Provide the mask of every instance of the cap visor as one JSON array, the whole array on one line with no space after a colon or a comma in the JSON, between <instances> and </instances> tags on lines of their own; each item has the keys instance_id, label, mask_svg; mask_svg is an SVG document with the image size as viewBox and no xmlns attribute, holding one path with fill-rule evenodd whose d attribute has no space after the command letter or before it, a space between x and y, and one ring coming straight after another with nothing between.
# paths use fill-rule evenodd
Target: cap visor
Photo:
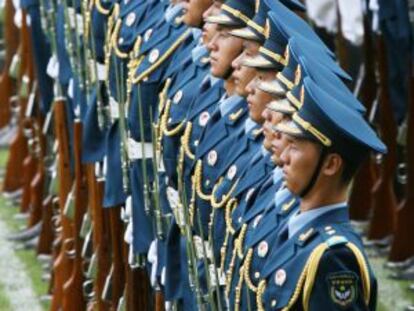
<instances>
[{"instance_id":1,"label":"cap visor","mask_svg":"<svg viewBox=\"0 0 414 311\"><path fill-rule=\"evenodd\" d=\"M268 69L274 69L275 67L275 65L270 61L261 55L256 55L258 56L244 58L241 64L243 66L251 67L255 68Z\"/></svg>"},{"instance_id":2,"label":"cap visor","mask_svg":"<svg viewBox=\"0 0 414 311\"><path fill-rule=\"evenodd\" d=\"M296 112L296 109L291 105L287 99L283 99L279 100L276 100L272 101L267 105L267 109L271 109L270 110L282 113L282 114L291 115Z\"/></svg>"},{"instance_id":3,"label":"cap visor","mask_svg":"<svg viewBox=\"0 0 414 311\"><path fill-rule=\"evenodd\" d=\"M237 37L248 40L255 41L260 41L260 39L250 28L246 27L245 28L237 29L230 31L229 33L234 36Z\"/></svg>"},{"instance_id":4,"label":"cap visor","mask_svg":"<svg viewBox=\"0 0 414 311\"><path fill-rule=\"evenodd\" d=\"M210 23L217 24L225 26L234 27L240 27L240 23L233 19L229 16L225 14L220 14L218 15L208 16L205 20L205 22Z\"/></svg>"},{"instance_id":5,"label":"cap visor","mask_svg":"<svg viewBox=\"0 0 414 311\"><path fill-rule=\"evenodd\" d=\"M305 132L298 126L292 121L287 121L289 122L281 122L275 126L272 126L272 129L281 133L300 138L305 138L306 136Z\"/></svg>"},{"instance_id":6,"label":"cap visor","mask_svg":"<svg viewBox=\"0 0 414 311\"><path fill-rule=\"evenodd\" d=\"M287 91L277 79L270 81L261 81L257 84L257 88L264 92L271 94L273 96L283 96L285 95Z\"/></svg>"}]
</instances>

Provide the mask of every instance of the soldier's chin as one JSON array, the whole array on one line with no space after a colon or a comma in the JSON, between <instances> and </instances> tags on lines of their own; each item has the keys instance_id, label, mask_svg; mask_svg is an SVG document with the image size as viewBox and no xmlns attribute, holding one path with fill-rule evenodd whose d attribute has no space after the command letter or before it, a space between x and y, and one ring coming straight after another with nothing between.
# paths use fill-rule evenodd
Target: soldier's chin
<instances>
[{"instance_id":1,"label":"soldier's chin","mask_svg":"<svg viewBox=\"0 0 414 311\"><path fill-rule=\"evenodd\" d=\"M225 68L218 63L219 62L215 62L211 64L211 73L214 77L219 78L226 80L230 77L231 77L232 71Z\"/></svg>"},{"instance_id":2,"label":"soldier's chin","mask_svg":"<svg viewBox=\"0 0 414 311\"><path fill-rule=\"evenodd\" d=\"M188 26L190 27L201 28L203 24L203 22L202 18L200 19L194 18L196 17L191 16L191 14L187 11L184 16L183 18L183 22Z\"/></svg>"},{"instance_id":3,"label":"soldier's chin","mask_svg":"<svg viewBox=\"0 0 414 311\"><path fill-rule=\"evenodd\" d=\"M267 151L271 151L272 146L271 141L266 138L266 135L263 141L263 146Z\"/></svg>"}]
</instances>

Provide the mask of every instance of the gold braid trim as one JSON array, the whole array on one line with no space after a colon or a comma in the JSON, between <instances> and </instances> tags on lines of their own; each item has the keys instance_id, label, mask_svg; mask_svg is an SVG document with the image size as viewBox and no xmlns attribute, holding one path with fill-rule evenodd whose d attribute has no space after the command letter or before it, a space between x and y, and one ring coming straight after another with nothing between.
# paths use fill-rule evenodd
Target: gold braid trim
<instances>
[{"instance_id":1,"label":"gold braid trim","mask_svg":"<svg viewBox=\"0 0 414 311\"><path fill-rule=\"evenodd\" d=\"M323 243L316 247L315 249L311 254L308 260L307 265L307 272L306 279L303 292L302 301L304 308L304 310L308 310L309 306L309 302L316 276L319 263L324 253L329 247L327 243Z\"/></svg>"},{"instance_id":2,"label":"gold braid trim","mask_svg":"<svg viewBox=\"0 0 414 311\"><path fill-rule=\"evenodd\" d=\"M192 122L187 122L187 125L183 135L181 139L181 143L186 156L190 159L193 160L195 159L195 154L193 153L192 152L190 147L189 144L192 131Z\"/></svg>"},{"instance_id":3,"label":"gold braid trim","mask_svg":"<svg viewBox=\"0 0 414 311\"><path fill-rule=\"evenodd\" d=\"M233 198L227 202L225 210L225 215L226 231L233 235L235 234L235 230L232 225L232 221L231 214L236 207L237 207L238 203L237 199Z\"/></svg>"},{"instance_id":4,"label":"gold braid trim","mask_svg":"<svg viewBox=\"0 0 414 311\"><path fill-rule=\"evenodd\" d=\"M244 280L243 276L245 267L242 265L239 271L239 278L238 283L235 290L235 305L234 310L236 311L240 310L241 295L241 291L243 287L243 280Z\"/></svg>"},{"instance_id":5,"label":"gold braid trim","mask_svg":"<svg viewBox=\"0 0 414 311\"><path fill-rule=\"evenodd\" d=\"M250 274L249 274L254 251L252 248L250 248L247 253L245 260L244 267L244 279L248 287L252 292L257 293L258 287L254 285L250 277Z\"/></svg>"},{"instance_id":6,"label":"gold braid trim","mask_svg":"<svg viewBox=\"0 0 414 311\"><path fill-rule=\"evenodd\" d=\"M235 247L236 246L234 246L231 260L229 264L229 267L227 271L226 272L226 290L225 288L226 296L228 297L230 292L233 275L233 274L235 263L237 253ZM236 242L233 243L236 244Z\"/></svg>"},{"instance_id":7,"label":"gold braid trim","mask_svg":"<svg viewBox=\"0 0 414 311\"><path fill-rule=\"evenodd\" d=\"M367 306L368 305L370 300L371 290L370 277L368 268L367 263L363 255L359 249L359 248L354 245L353 243L349 242L346 245L354 254L356 258L359 265L360 271L362 278L362 282L364 295L364 299Z\"/></svg>"},{"instance_id":8,"label":"gold braid trim","mask_svg":"<svg viewBox=\"0 0 414 311\"><path fill-rule=\"evenodd\" d=\"M159 103L158 107L160 112L161 112L164 110L166 101L167 99L167 93L172 82L171 78L168 78L165 83L163 88L159 94Z\"/></svg>"},{"instance_id":9,"label":"gold braid trim","mask_svg":"<svg viewBox=\"0 0 414 311\"><path fill-rule=\"evenodd\" d=\"M189 208L189 216L190 220L189 220L192 226L194 225L195 206L195 196L196 194L194 176L192 178L192 185L193 183L192 191Z\"/></svg>"},{"instance_id":10,"label":"gold braid trim","mask_svg":"<svg viewBox=\"0 0 414 311\"><path fill-rule=\"evenodd\" d=\"M222 208L230 198L230 197L236 188L238 184L238 180L234 183L227 194L223 195L222 196L221 201L216 201L216 192L220 186L222 182L223 178L221 178L218 183L214 186L211 197L211 203L213 208Z\"/></svg>"},{"instance_id":11,"label":"gold braid trim","mask_svg":"<svg viewBox=\"0 0 414 311\"><path fill-rule=\"evenodd\" d=\"M112 43L111 37L112 39L112 32L114 24L114 22L117 17L119 13L119 5L120 4L116 3L113 9L111 14L108 19L107 26L106 36L104 48L105 54L105 60L104 60L106 71L109 75L110 64ZM109 91L109 81L106 81L107 86Z\"/></svg>"},{"instance_id":12,"label":"gold braid trim","mask_svg":"<svg viewBox=\"0 0 414 311\"><path fill-rule=\"evenodd\" d=\"M133 78L133 83L136 84L142 81L144 78L148 76L162 64L178 47L187 37L191 32L191 29L187 29L176 41L156 62L146 70L142 73L136 77Z\"/></svg>"},{"instance_id":13,"label":"gold braid trim","mask_svg":"<svg viewBox=\"0 0 414 311\"><path fill-rule=\"evenodd\" d=\"M117 39L118 41L119 32L122 24L122 20L120 19L118 19L115 25L114 31L113 32L111 36L111 45L115 53L119 58L124 59L128 57L128 53L120 51L119 49Z\"/></svg>"},{"instance_id":14,"label":"gold braid trim","mask_svg":"<svg viewBox=\"0 0 414 311\"><path fill-rule=\"evenodd\" d=\"M241 227L240 233L237 239L236 250L237 248L237 254L240 259L243 259L243 246L245 237L247 230L247 225L245 224L243 224L242 229Z\"/></svg>"},{"instance_id":15,"label":"gold braid trim","mask_svg":"<svg viewBox=\"0 0 414 311\"><path fill-rule=\"evenodd\" d=\"M133 59L134 58L138 58L140 55L140 51L142 43L142 37L143 36L139 35L136 40L133 46L132 52L131 50L129 57Z\"/></svg>"},{"instance_id":16,"label":"gold braid trim","mask_svg":"<svg viewBox=\"0 0 414 311\"><path fill-rule=\"evenodd\" d=\"M163 134L169 137L177 135L183 128L185 124L185 121L180 122L177 126L172 129L168 129L168 120L170 113L171 104L171 100L167 100L165 107L161 124Z\"/></svg>"},{"instance_id":17,"label":"gold braid trim","mask_svg":"<svg viewBox=\"0 0 414 311\"><path fill-rule=\"evenodd\" d=\"M206 201L210 201L211 199L211 195L210 195L203 193L202 188L202 161L200 160L198 160L196 166L194 176L194 186L197 194L202 200Z\"/></svg>"},{"instance_id":18,"label":"gold braid trim","mask_svg":"<svg viewBox=\"0 0 414 311\"><path fill-rule=\"evenodd\" d=\"M101 0L95 0L94 3L97 10L97 11L103 15L107 15L111 12L110 11L109 9L105 9L102 5L100 1Z\"/></svg>"},{"instance_id":19,"label":"gold braid trim","mask_svg":"<svg viewBox=\"0 0 414 311\"><path fill-rule=\"evenodd\" d=\"M262 297L266 289L266 285L267 285L265 280L261 280L257 288L256 295L256 300L257 310L260 311L265 311L265 308L263 304Z\"/></svg>"},{"instance_id":20,"label":"gold braid trim","mask_svg":"<svg viewBox=\"0 0 414 311\"><path fill-rule=\"evenodd\" d=\"M169 77L166 81L162 90L159 94L159 103L158 107L159 113L159 117L158 124L154 124L154 128L156 129L156 147L158 151L161 151L162 140L163 136L163 114L165 106L166 96L167 93L172 80Z\"/></svg>"}]
</instances>

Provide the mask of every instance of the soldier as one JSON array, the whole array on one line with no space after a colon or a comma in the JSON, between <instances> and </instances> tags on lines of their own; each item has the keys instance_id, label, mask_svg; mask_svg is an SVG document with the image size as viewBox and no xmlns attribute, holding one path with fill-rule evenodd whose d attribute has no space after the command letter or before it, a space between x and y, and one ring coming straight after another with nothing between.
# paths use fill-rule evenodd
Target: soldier
<instances>
[{"instance_id":1,"label":"soldier","mask_svg":"<svg viewBox=\"0 0 414 311\"><path fill-rule=\"evenodd\" d=\"M376 282L363 251L362 242L350 228L346 202L348 184L360 162L370 151L385 152L386 148L358 112L343 105L320 88L309 78L304 78L304 103L300 110L292 116L292 122L278 126L278 129L289 137L289 144L282 154L284 176L287 188L301 198L300 211L293 215L281 230L275 243L270 246L270 254L263 268L256 294L258 310L278 310L285 307L314 310L325 308L332 310L344 308L368 308L374 311L376 304ZM354 125L351 129L350 122Z\"/></svg>"}]
</instances>

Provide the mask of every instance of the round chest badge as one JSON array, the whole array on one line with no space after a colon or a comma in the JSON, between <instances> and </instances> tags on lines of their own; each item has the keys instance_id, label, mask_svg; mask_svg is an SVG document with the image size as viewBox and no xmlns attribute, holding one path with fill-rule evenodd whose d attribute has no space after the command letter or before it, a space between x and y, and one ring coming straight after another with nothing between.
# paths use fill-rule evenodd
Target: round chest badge
<instances>
[{"instance_id":1,"label":"round chest badge","mask_svg":"<svg viewBox=\"0 0 414 311\"><path fill-rule=\"evenodd\" d=\"M201 113L199 119L199 124L201 127L205 127L208 122L210 118L209 112L205 111Z\"/></svg>"},{"instance_id":2,"label":"round chest badge","mask_svg":"<svg viewBox=\"0 0 414 311\"><path fill-rule=\"evenodd\" d=\"M286 279L286 271L283 269L278 269L275 275L275 284L279 286L281 286L285 283Z\"/></svg>"},{"instance_id":3,"label":"round chest badge","mask_svg":"<svg viewBox=\"0 0 414 311\"><path fill-rule=\"evenodd\" d=\"M237 167L236 165L232 165L229 169L227 173L227 177L229 180L233 180L233 179L235 176L237 172Z\"/></svg>"},{"instance_id":4,"label":"round chest badge","mask_svg":"<svg viewBox=\"0 0 414 311\"><path fill-rule=\"evenodd\" d=\"M258 247L258 256L262 258L263 258L267 255L268 251L268 243L266 241L262 241L262 243L261 241Z\"/></svg>"},{"instance_id":5,"label":"round chest badge","mask_svg":"<svg viewBox=\"0 0 414 311\"><path fill-rule=\"evenodd\" d=\"M149 55L149 61L150 63L154 63L158 58L159 57L159 53L158 49L155 49L151 51Z\"/></svg>"},{"instance_id":6,"label":"round chest badge","mask_svg":"<svg viewBox=\"0 0 414 311\"><path fill-rule=\"evenodd\" d=\"M177 104L181 101L183 95L183 91L182 90L178 90L180 91L177 91L177 93L175 93L173 100L174 103Z\"/></svg>"},{"instance_id":7,"label":"round chest badge","mask_svg":"<svg viewBox=\"0 0 414 311\"><path fill-rule=\"evenodd\" d=\"M125 22L128 27L131 27L135 21L136 17L135 13L133 12L132 12L128 14L126 18L126 22Z\"/></svg>"},{"instance_id":8,"label":"round chest badge","mask_svg":"<svg viewBox=\"0 0 414 311\"><path fill-rule=\"evenodd\" d=\"M260 221L261 221L262 217L261 213L260 215L256 216L253 222L253 228L256 228Z\"/></svg>"},{"instance_id":9,"label":"round chest badge","mask_svg":"<svg viewBox=\"0 0 414 311\"><path fill-rule=\"evenodd\" d=\"M210 166L214 166L216 164L218 157L217 152L214 150L213 150L208 153L208 157L207 161Z\"/></svg>"},{"instance_id":10,"label":"round chest badge","mask_svg":"<svg viewBox=\"0 0 414 311\"><path fill-rule=\"evenodd\" d=\"M151 36L153 31L151 27L150 29L147 30L144 35L144 41L147 42Z\"/></svg>"}]
</instances>

